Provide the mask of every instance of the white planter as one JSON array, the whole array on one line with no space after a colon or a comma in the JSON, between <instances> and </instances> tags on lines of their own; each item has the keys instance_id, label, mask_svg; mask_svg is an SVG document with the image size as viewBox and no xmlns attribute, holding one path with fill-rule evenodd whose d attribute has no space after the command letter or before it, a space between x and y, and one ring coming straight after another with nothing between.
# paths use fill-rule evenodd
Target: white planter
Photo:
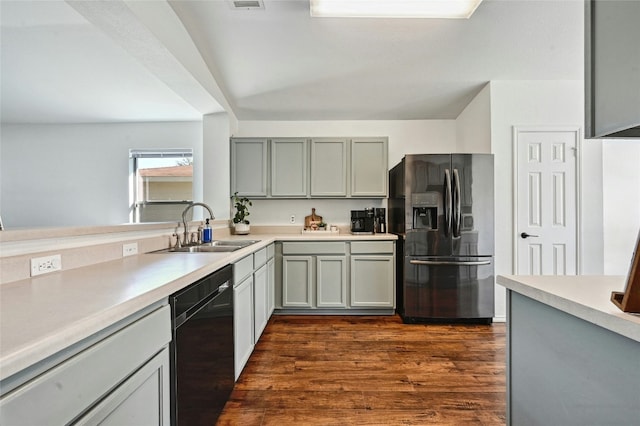
<instances>
[{"instance_id":1,"label":"white planter","mask_svg":"<svg viewBox=\"0 0 640 426\"><path fill-rule=\"evenodd\" d=\"M235 223L234 226L236 235L244 235L249 234L250 230L250 226L249 224L241 223Z\"/></svg>"}]
</instances>

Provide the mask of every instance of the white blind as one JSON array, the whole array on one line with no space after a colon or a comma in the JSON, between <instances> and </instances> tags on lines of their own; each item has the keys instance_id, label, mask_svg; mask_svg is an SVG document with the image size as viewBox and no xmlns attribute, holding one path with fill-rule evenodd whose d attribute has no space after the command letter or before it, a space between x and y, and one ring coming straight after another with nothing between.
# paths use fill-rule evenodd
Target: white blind
<instances>
[{"instance_id":1,"label":"white blind","mask_svg":"<svg viewBox=\"0 0 640 426\"><path fill-rule=\"evenodd\" d=\"M193 149L168 148L166 149L133 149L129 151L129 158L174 158L189 157L193 157Z\"/></svg>"}]
</instances>

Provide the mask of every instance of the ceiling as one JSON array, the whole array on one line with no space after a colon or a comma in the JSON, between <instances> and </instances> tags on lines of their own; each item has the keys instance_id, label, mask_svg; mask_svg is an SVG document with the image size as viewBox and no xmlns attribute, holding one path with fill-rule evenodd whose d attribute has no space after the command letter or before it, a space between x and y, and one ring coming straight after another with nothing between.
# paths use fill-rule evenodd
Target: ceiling
<instances>
[{"instance_id":1,"label":"ceiling","mask_svg":"<svg viewBox=\"0 0 640 426\"><path fill-rule=\"evenodd\" d=\"M1 1L1 118L4 123L43 122L47 123L198 120L205 114L228 110L240 120L367 120L454 119L487 82L494 80L581 80L583 76L583 0L484 0L469 20L310 18L307 0L264 0L263 10L234 9L228 0L192 1L188 0L139 2L133 1Z\"/></svg>"}]
</instances>

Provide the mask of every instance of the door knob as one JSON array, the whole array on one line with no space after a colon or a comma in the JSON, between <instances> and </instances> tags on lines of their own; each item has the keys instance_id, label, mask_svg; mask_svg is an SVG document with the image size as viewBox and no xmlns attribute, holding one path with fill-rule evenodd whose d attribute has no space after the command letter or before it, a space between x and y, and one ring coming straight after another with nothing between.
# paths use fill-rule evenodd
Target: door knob
<instances>
[{"instance_id":1,"label":"door knob","mask_svg":"<svg viewBox=\"0 0 640 426\"><path fill-rule=\"evenodd\" d=\"M534 235L526 233L527 232L522 232L520 235L521 238L525 239L529 237L538 237L538 235Z\"/></svg>"}]
</instances>

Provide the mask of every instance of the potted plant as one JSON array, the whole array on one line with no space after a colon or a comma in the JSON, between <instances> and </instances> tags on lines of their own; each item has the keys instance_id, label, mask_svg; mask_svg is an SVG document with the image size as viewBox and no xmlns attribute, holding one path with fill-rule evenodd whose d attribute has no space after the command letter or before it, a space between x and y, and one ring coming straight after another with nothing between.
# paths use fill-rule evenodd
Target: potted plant
<instances>
[{"instance_id":1,"label":"potted plant","mask_svg":"<svg viewBox=\"0 0 640 426\"><path fill-rule=\"evenodd\" d=\"M244 197L239 197L237 192L235 192L233 197L233 201L236 211L233 220L235 230L235 234L244 235L250 233L250 222L246 217L250 215L248 208L248 206L252 206L252 202L248 198Z\"/></svg>"}]
</instances>

